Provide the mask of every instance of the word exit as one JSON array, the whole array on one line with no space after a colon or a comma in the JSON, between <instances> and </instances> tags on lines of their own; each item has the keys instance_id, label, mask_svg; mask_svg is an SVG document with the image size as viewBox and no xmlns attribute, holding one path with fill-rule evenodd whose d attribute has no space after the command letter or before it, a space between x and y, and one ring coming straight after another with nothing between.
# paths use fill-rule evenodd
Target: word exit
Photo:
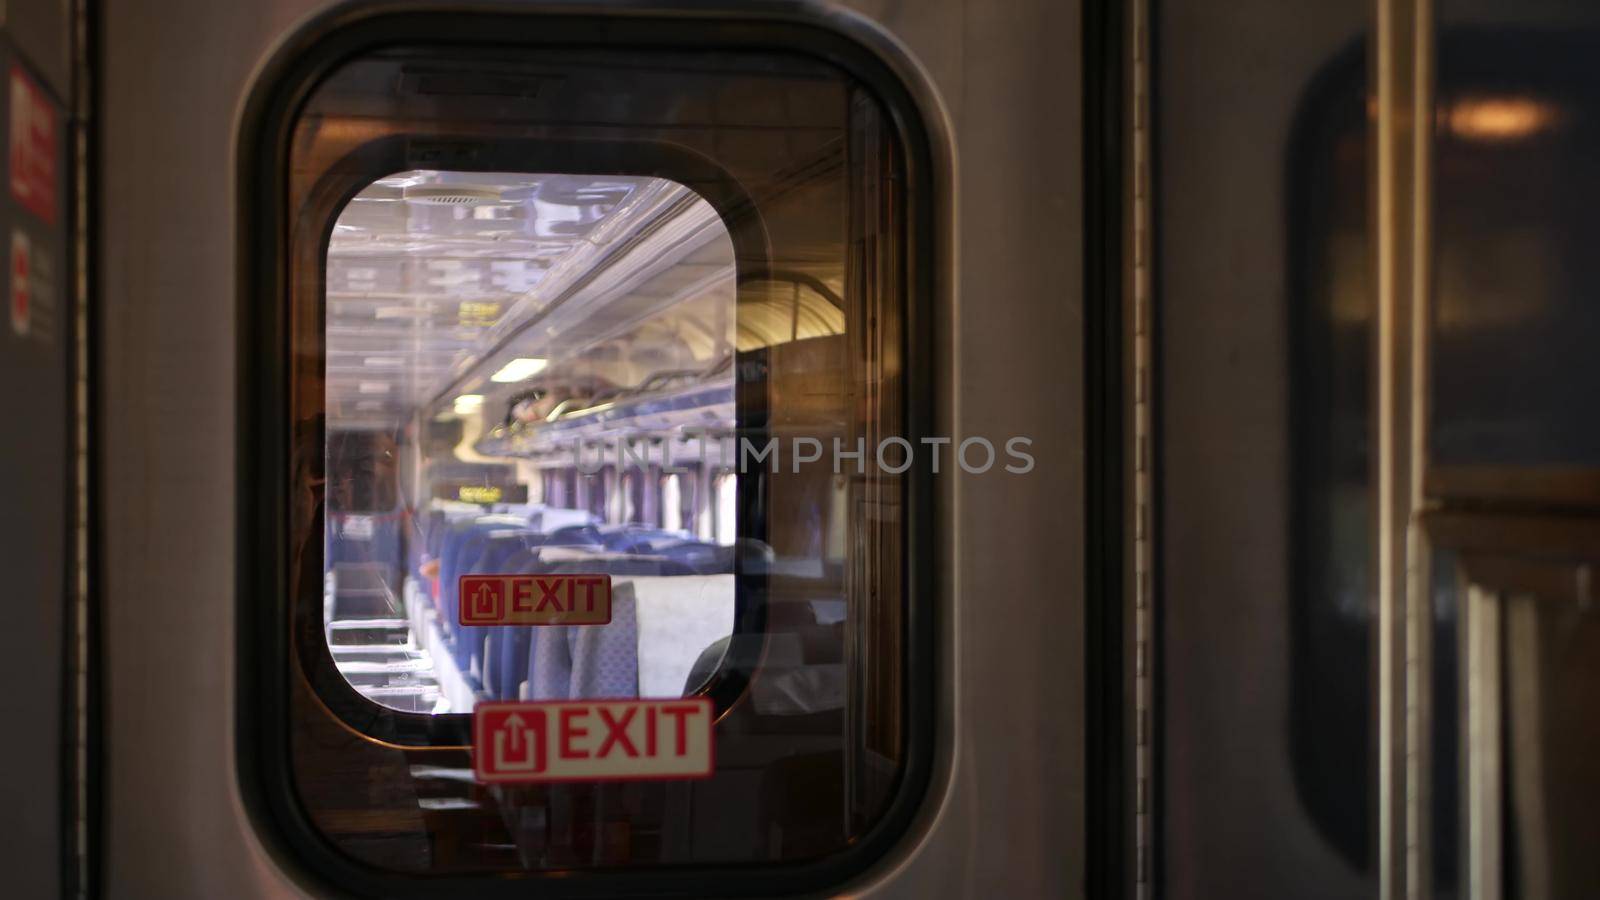
<instances>
[{"instance_id":1,"label":"word exit","mask_svg":"<svg viewBox=\"0 0 1600 900\"><path fill-rule=\"evenodd\" d=\"M474 770L479 782L499 783L518 782L686 779L710 777L714 768L713 707L709 699L645 700L479 703L473 711Z\"/></svg>"},{"instance_id":2,"label":"word exit","mask_svg":"<svg viewBox=\"0 0 1600 900\"><path fill-rule=\"evenodd\" d=\"M459 624L466 626L502 625L602 625L611 621L611 576L606 574L514 574L510 575L463 575L459 581Z\"/></svg>"}]
</instances>

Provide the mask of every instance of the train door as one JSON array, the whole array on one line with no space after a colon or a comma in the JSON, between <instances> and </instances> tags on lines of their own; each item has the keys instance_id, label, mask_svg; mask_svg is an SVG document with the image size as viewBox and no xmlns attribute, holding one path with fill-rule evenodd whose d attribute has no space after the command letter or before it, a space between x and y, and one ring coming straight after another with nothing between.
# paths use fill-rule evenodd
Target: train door
<instances>
[{"instance_id":1,"label":"train door","mask_svg":"<svg viewBox=\"0 0 1600 900\"><path fill-rule=\"evenodd\" d=\"M105 24L107 265L109 423L120 449L107 457L111 733L108 891L127 897L351 892L384 896L673 893L693 896L853 891L1066 894L1082 881L1085 822L1082 541L1079 67L1061 54L1080 43L1076 5L1041 2L973 29L961 4L660 7L644 4L454 6L178 3L164 13L108 4ZM650 592L702 583L733 626L677 641L663 713L715 717L715 763L687 776L491 784L472 714L505 703L586 703L644 689ZM623 615L605 624L622 664L583 663L591 631L509 631L463 622L462 578L571 574L573 566L605 566ZM520 747L533 722L573 722L550 707L495 732ZM670 746L611 720L623 738L592 749ZM677 461L699 432L713 448L685 467ZM135 387L164 401L131 409ZM677 529L659 506L676 493Z\"/></svg>"},{"instance_id":2,"label":"train door","mask_svg":"<svg viewBox=\"0 0 1600 900\"><path fill-rule=\"evenodd\" d=\"M1594 392L1595 18L1583 3L1390 0L1317 3L1110 2L713 4L357 3L103 3L103 346L103 481L107 707L106 894L168 896L863 892L884 896L1579 897L1596 882L1593 567L1600 557ZM652 587L696 585L733 626L679 642L657 699L708 712L720 757L691 780L512 785L480 781L472 709L569 693L585 704L579 633L463 625L460 578L542 575L579 564L608 567L635 610ZM26 179L14 205L11 345L38 391L5 395L20 416L57 417L65 356L39 339L50 220ZM51 598L67 558L64 434L10 444L45 527L24 529L14 570ZM73 659L49 604L8 674L23 685ZM43 122L67 95L42 49L13 88ZM6 747L52 778L20 783L30 806L67 785L48 741ZM66 807L15 845L46 889ZM669 474L690 417L734 448ZM63 691L14 692L18 717L61 716ZM640 691L637 616L616 670ZM561 435L592 439L599 463L552 453ZM1016 438L1028 464L984 458ZM708 315L665 314L705 292Z\"/></svg>"},{"instance_id":3,"label":"train door","mask_svg":"<svg viewBox=\"0 0 1600 900\"><path fill-rule=\"evenodd\" d=\"M1595 382L1594 243L1595 15L1586 4L1553 2L1504 8L1462 0L1236 7L1230 19L1199 3L1154 4L1154 158L1150 281L1149 358L1155 360L1153 498L1154 598L1149 615L1154 703L1139 724L1151 744L1138 838L1150 848L1150 890L1168 896L1568 897L1589 895L1600 880L1593 853L1596 733L1593 706L1578 699L1594 668L1595 428L1587 407Z\"/></svg>"}]
</instances>

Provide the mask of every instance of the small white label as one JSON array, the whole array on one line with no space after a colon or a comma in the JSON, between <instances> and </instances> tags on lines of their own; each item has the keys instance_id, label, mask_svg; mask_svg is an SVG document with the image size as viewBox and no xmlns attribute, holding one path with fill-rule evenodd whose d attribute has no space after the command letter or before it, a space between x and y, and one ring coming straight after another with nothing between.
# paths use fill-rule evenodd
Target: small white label
<instances>
[{"instance_id":1,"label":"small white label","mask_svg":"<svg viewBox=\"0 0 1600 900\"><path fill-rule=\"evenodd\" d=\"M15 334L26 336L30 329L32 300L31 293L31 265L30 240L25 232L14 229L11 236L10 263L10 321Z\"/></svg>"}]
</instances>

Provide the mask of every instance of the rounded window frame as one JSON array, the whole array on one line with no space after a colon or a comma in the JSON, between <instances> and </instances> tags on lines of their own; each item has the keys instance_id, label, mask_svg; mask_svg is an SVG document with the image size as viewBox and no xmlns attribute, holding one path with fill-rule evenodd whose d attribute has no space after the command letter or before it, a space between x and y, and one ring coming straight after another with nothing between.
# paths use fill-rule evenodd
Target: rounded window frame
<instances>
[{"instance_id":1,"label":"rounded window frame","mask_svg":"<svg viewBox=\"0 0 1600 900\"><path fill-rule=\"evenodd\" d=\"M905 555L905 759L890 799L873 823L839 853L807 862L558 873L563 877L413 876L370 868L341 855L323 838L295 797L288 747L289 703L296 637L290 633L291 495L291 291L293 263L286 184L290 137L300 109L314 88L339 66L387 46L424 43L518 47L604 44L650 50L719 50L809 56L837 67L861 84L877 100L899 138L905 175L905 431L924 434L934 419L935 209L935 152L931 130L907 78L913 66L884 56L882 40L867 42L839 29L839 21L788 13L627 10L611 15L503 11L461 13L427 8L388 12L344 8L313 19L289 37L258 73L240 120L237 143L237 309L236 729L235 759L244 806L269 851L288 873L307 884L377 896L428 897L469 889L485 897L524 896L533 881L552 896L598 896L618 893L727 895L805 892L836 886L868 869L905 835L928 794L936 751L935 693L936 499L928 473L914 467L906 487ZM387 709L361 696L329 665L325 671L370 710L428 721L426 748L459 750L468 743L449 739L467 716L432 716ZM329 234L343 202L326 219ZM319 265L327 258L323 234Z\"/></svg>"}]
</instances>

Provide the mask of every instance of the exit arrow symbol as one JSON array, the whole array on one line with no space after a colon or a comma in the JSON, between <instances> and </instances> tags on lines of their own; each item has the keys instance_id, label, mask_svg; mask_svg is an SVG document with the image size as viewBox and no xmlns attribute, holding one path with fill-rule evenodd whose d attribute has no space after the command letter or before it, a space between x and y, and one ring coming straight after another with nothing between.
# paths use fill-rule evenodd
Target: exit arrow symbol
<instances>
[{"instance_id":1,"label":"exit arrow symbol","mask_svg":"<svg viewBox=\"0 0 1600 900\"><path fill-rule=\"evenodd\" d=\"M510 729L510 746L513 751L517 751L520 741L520 735L524 726L524 722L517 713L513 713L505 720L505 727Z\"/></svg>"}]
</instances>

